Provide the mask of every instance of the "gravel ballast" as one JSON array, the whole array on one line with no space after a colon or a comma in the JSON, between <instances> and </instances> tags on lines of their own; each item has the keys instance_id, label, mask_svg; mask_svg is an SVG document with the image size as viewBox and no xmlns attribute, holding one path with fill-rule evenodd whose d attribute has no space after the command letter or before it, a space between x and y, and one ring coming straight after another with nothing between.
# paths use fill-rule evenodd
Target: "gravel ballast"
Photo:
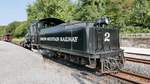
<instances>
[{"instance_id":1,"label":"gravel ballast","mask_svg":"<svg viewBox=\"0 0 150 84\"><path fill-rule=\"evenodd\" d=\"M139 63L135 62L127 61L126 60L124 69L128 71L130 71L134 73L140 74L145 76L150 77L150 65L148 64ZM129 54L125 53L125 57L129 57L141 59L150 60L150 56L143 55Z\"/></svg>"}]
</instances>

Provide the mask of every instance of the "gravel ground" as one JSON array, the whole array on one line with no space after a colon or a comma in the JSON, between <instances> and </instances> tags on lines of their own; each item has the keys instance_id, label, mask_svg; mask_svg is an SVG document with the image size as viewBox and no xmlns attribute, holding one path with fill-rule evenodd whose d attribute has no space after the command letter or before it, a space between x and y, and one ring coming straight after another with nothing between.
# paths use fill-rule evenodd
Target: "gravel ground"
<instances>
[{"instance_id":1,"label":"gravel ground","mask_svg":"<svg viewBox=\"0 0 150 84\"><path fill-rule=\"evenodd\" d=\"M0 84L130 84L124 81L120 80L119 80L113 77L107 76L97 76L91 73L87 72L89 74L83 74L80 72L85 72L87 71L82 71L79 69L68 66L64 64L59 63L53 60L46 59L44 58L43 60L43 57L37 53L35 53L23 48L16 45L13 45L10 43L0 41L0 67ZM126 67L129 69L130 69L129 65L127 62L125 66ZM92 78L92 80L91 80L87 78ZM149 74L150 74L150 73L146 73ZM132 67L131 68L132 70Z\"/></svg>"},{"instance_id":2,"label":"gravel ground","mask_svg":"<svg viewBox=\"0 0 150 84\"><path fill-rule=\"evenodd\" d=\"M12 44L0 41L0 58L1 56L0 63L0 84L81 84L81 81L77 80L77 79L72 76L72 72L67 69L67 71L65 68L61 68L52 63L51 65L48 64L44 62L42 56L41 56L30 51L20 47L16 45L12 45ZM91 84L91 83L85 80L82 80L82 82L83 82L87 84Z\"/></svg>"},{"instance_id":3,"label":"gravel ground","mask_svg":"<svg viewBox=\"0 0 150 84\"><path fill-rule=\"evenodd\" d=\"M135 73L144 75L150 77L150 65L146 64L139 63L128 61L127 62L126 60L124 69L128 71L131 71ZM141 55L129 54L125 53L125 57L129 57L143 59L150 60L150 56Z\"/></svg>"},{"instance_id":4,"label":"gravel ground","mask_svg":"<svg viewBox=\"0 0 150 84\"><path fill-rule=\"evenodd\" d=\"M68 70L72 72L71 74L74 78L80 82L80 84L129 84L125 81L116 79L116 78L105 75L99 76L100 75L95 75L92 71L88 71L87 67L86 69L84 68L83 70L82 66L76 65L72 63L68 62L65 61L65 63L62 59L61 62L59 59L59 63L57 60L58 63L57 63L53 61L48 59L44 59L47 64L48 62L48 65L46 66L50 67L49 65L53 63L58 66L60 67L58 68L64 68L61 70L65 69L63 70ZM83 81L87 81L90 83L85 82ZM61 63L62 60L64 63Z\"/></svg>"},{"instance_id":5,"label":"gravel ground","mask_svg":"<svg viewBox=\"0 0 150 84\"><path fill-rule=\"evenodd\" d=\"M150 77L150 65L139 63L132 62L128 61L126 61L124 69L128 71L129 71L139 74L144 75Z\"/></svg>"}]
</instances>

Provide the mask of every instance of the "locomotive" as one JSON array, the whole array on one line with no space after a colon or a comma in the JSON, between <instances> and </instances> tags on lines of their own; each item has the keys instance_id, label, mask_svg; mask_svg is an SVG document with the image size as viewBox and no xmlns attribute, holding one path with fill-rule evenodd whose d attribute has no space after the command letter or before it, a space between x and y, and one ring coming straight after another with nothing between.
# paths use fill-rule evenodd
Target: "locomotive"
<instances>
[{"instance_id":1,"label":"locomotive","mask_svg":"<svg viewBox=\"0 0 150 84\"><path fill-rule=\"evenodd\" d=\"M98 19L94 22L66 22L66 23L62 20L55 18L47 18L36 21L33 22L30 26L28 30L28 32L26 36L26 43L29 47L28 49L34 48L38 49L40 53L44 56L52 57L56 57L58 58L60 57L70 61L76 63L83 65L90 65L98 71L102 73L107 73L117 71L121 69L124 65L125 57L124 59L124 54L122 49L120 49L119 38L119 29L114 27L110 28L109 29L108 18L104 17Z\"/></svg>"}]
</instances>

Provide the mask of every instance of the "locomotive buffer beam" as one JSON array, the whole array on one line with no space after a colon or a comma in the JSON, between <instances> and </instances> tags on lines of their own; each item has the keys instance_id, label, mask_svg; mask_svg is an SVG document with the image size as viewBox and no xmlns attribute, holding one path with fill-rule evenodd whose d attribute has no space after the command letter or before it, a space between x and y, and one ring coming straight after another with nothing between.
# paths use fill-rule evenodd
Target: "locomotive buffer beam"
<instances>
[{"instance_id":1,"label":"locomotive buffer beam","mask_svg":"<svg viewBox=\"0 0 150 84\"><path fill-rule=\"evenodd\" d=\"M97 60L96 65L97 72L98 71L101 73L105 73L116 72L120 70L123 66L125 60L124 59L123 53L121 54L122 53L118 54L117 52L115 53L104 54L100 55L100 58L101 59ZM120 52L122 52L121 50Z\"/></svg>"}]
</instances>

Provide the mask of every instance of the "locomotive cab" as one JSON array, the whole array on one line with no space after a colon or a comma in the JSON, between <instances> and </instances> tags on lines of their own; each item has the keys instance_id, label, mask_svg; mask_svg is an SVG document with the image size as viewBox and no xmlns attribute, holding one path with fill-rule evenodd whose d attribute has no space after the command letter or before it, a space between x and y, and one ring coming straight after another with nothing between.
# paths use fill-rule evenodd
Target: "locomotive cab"
<instances>
[{"instance_id":1,"label":"locomotive cab","mask_svg":"<svg viewBox=\"0 0 150 84\"><path fill-rule=\"evenodd\" d=\"M47 19L42 19L38 21L33 21L29 28L29 31L28 31L30 35L31 43L31 47L35 49L38 49L39 45L39 34L40 30L51 27L58 25L62 23L64 23L64 21L54 18L45 18Z\"/></svg>"}]
</instances>

